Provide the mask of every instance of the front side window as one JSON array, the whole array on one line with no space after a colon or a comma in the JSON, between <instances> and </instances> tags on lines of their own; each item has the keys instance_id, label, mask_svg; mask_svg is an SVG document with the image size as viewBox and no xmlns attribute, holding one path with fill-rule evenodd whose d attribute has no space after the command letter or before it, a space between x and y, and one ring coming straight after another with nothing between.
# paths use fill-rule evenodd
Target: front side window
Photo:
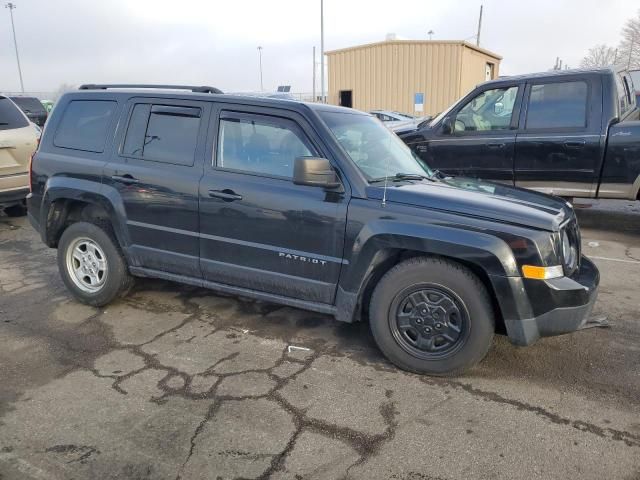
<instances>
[{"instance_id":1,"label":"front side window","mask_svg":"<svg viewBox=\"0 0 640 480\"><path fill-rule=\"evenodd\" d=\"M526 129L571 128L586 128L587 116L587 83L583 81L573 81L532 85L527 110Z\"/></svg>"},{"instance_id":2,"label":"front side window","mask_svg":"<svg viewBox=\"0 0 640 480\"><path fill-rule=\"evenodd\" d=\"M464 106L457 114L455 118L455 133L505 130L510 128L518 87L514 86L513 87L492 89L483 91Z\"/></svg>"},{"instance_id":3,"label":"front side window","mask_svg":"<svg viewBox=\"0 0 640 480\"><path fill-rule=\"evenodd\" d=\"M63 148L99 153L104 152L107 133L111 120L117 106L117 101L74 100L67 105L53 140L55 146Z\"/></svg>"},{"instance_id":4,"label":"front side window","mask_svg":"<svg viewBox=\"0 0 640 480\"><path fill-rule=\"evenodd\" d=\"M425 176L432 176L432 172L411 150L401 139L373 117L368 115L320 111L320 116L351 159L369 181L376 181L402 174Z\"/></svg>"},{"instance_id":5,"label":"front side window","mask_svg":"<svg viewBox=\"0 0 640 480\"><path fill-rule=\"evenodd\" d=\"M313 156L313 148L305 137L301 130L293 121L276 117L246 114L236 114L228 112L222 112L220 121L217 154L217 167L226 169L281 177L292 178L295 159L299 157Z\"/></svg>"},{"instance_id":6,"label":"front side window","mask_svg":"<svg viewBox=\"0 0 640 480\"><path fill-rule=\"evenodd\" d=\"M163 105L135 104L130 119L122 151L123 155L154 161L173 164L192 166L194 162L197 140L200 124L201 108Z\"/></svg>"}]
</instances>

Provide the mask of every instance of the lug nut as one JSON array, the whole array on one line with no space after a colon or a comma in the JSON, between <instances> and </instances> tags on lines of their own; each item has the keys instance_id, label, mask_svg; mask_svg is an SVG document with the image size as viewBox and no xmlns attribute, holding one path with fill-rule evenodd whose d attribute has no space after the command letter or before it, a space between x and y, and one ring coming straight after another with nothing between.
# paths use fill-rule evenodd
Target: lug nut
<instances>
[{"instance_id":1,"label":"lug nut","mask_svg":"<svg viewBox=\"0 0 640 480\"><path fill-rule=\"evenodd\" d=\"M442 324L440 323L436 323L435 326L438 330L439 329L442 327Z\"/></svg>"}]
</instances>

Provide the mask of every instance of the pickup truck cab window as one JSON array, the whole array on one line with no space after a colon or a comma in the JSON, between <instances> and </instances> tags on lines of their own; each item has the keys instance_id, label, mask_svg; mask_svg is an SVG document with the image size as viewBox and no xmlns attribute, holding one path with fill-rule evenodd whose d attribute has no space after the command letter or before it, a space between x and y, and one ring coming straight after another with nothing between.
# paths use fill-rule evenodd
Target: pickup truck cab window
<instances>
[{"instance_id":1,"label":"pickup truck cab window","mask_svg":"<svg viewBox=\"0 0 640 480\"><path fill-rule=\"evenodd\" d=\"M370 115L328 112L320 112L321 117L351 159L369 181L384 180L385 177L393 177L399 174L411 174L421 176L431 176L432 172L426 164L399 138Z\"/></svg>"},{"instance_id":2,"label":"pickup truck cab window","mask_svg":"<svg viewBox=\"0 0 640 480\"><path fill-rule=\"evenodd\" d=\"M573 81L571 82L564 82L535 84L531 86L528 102L526 122L526 129L573 128L585 128L587 123L587 109L588 87L585 81Z\"/></svg>"},{"instance_id":3,"label":"pickup truck cab window","mask_svg":"<svg viewBox=\"0 0 640 480\"><path fill-rule=\"evenodd\" d=\"M512 87L500 88L485 90L472 99L459 110L455 117L454 129L456 134L463 134L466 132L476 132L502 130L510 129L513 112L518 90L517 85Z\"/></svg>"},{"instance_id":4,"label":"pickup truck cab window","mask_svg":"<svg viewBox=\"0 0 640 480\"><path fill-rule=\"evenodd\" d=\"M273 176L292 178L294 161L297 157L314 155L313 148L293 121L281 118L261 115L245 114L237 114L230 112L222 112L220 120L217 159L217 167L243 172L260 173Z\"/></svg>"}]
</instances>

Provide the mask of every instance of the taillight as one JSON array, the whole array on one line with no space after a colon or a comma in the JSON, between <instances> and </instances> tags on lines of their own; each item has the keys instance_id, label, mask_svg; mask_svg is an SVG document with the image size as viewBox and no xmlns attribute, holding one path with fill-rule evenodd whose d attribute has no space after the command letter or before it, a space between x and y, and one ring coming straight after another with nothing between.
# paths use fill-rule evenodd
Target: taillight
<instances>
[{"instance_id":1,"label":"taillight","mask_svg":"<svg viewBox=\"0 0 640 480\"><path fill-rule=\"evenodd\" d=\"M33 152L30 157L29 166L29 191L32 192L33 192L32 172L33 168L33 161L35 154L35 152Z\"/></svg>"},{"instance_id":2,"label":"taillight","mask_svg":"<svg viewBox=\"0 0 640 480\"><path fill-rule=\"evenodd\" d=\"M29 191L33 193L33 182L32 178L33 166L34 157L36 154L39 147L40 142L40 138L38 138L36 142L36 147L35 151L31 154L29 164Z\"/></svg>"}]
</instances>

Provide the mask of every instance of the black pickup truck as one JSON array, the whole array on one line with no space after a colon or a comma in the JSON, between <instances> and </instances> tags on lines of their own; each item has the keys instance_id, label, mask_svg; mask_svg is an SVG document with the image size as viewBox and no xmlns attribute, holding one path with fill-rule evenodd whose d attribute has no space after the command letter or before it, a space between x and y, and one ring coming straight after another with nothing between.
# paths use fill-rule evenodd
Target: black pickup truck
<instances>
[{"instance_id":1,"label":"black pickup truck","mask_svg":"<svg viewBox=\"0 0 640 480\"><path fill-rule=\"evenodd\" d=\"M574 331L585 326L596 298L599 275L593 263L581 255L580 236L573 208L560 198L486 182L444 177L420 162L406 145L371 115L340 107L281 100L225 95L210 87L135 88L90 85L63 96L49 118L38 150L32 160L28 216L47 246L58 249L58 267L68 289L80 301L100 307L126 293L135 277L155 277L329 314L342 321L369 320L375 340L387 357L400 367L416 372L443 374L460 371L480 361L489 349L495 331L507 334L514 344L529 345L540 337Z\"/></svg>"},{"instance_id":2,"label":"black pickup truck","mask_svg":"<svg viewBox=\"0 0 640 480\"><path fill-rule=\"evenodd\" d=\"M445 173L486 179L566 197L639 199L640 186L640 110L636 103L632 78L628 71L606 68L594 70L568 70L501 78L481 84L459 101L418 130L397 133L428 165Z\"/></svg>"}]
</instances>

